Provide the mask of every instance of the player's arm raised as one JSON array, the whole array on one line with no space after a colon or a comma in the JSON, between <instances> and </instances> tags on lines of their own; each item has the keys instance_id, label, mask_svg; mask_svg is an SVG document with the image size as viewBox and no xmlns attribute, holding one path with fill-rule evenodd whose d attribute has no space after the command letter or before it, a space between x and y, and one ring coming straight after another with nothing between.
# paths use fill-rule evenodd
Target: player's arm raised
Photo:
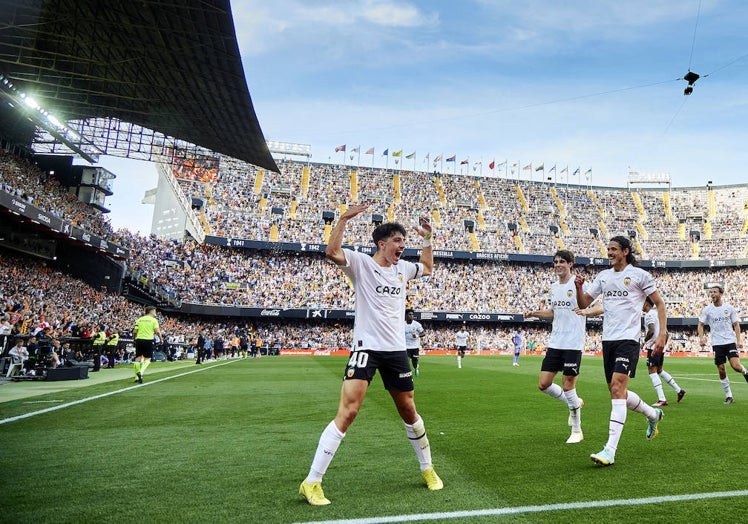
<instances>
[{"instance_id":1,"label":"player's arm raised","mask_svg":"<svg viewBox=\"0 0 748 524\"><path fill-rule=\"evenodd\" d=\"M419 261L424 267L423 277L431 274L433 270L433 253L432 238L433 230L429 221L423 217L419 219L419 226L415 227L416 232L423 238L421 256Z\"/></svg>"},{"instance_id":2,"label":"player's arm raised","mask_svg":"<svg viewBox=\"0 0 748 524\"><path fill-rule=\"evenodd\" d=\"M362 213L368 208L368 204L352 204L347 209L340 217L338 221L331 231L327 246L325 251L326 257L338 265L342 266L346 264L345 256L342 247L343 236L347 222L351 219Z\"/></svg>"}]
</instances>

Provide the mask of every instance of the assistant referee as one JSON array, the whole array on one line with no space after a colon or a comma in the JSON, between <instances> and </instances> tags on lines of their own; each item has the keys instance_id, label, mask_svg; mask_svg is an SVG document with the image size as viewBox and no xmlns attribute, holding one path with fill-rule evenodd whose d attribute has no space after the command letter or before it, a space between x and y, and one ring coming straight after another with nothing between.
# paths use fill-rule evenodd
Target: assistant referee
<instances>
[{"instance_id":1,"label":"assistant referee","mask_svg":"<svg viewBox=\"0 0 748 524\"><path fill-rule=\"evenodd\" d=\"M143 375L151 361L153 355L154 339L156 335L161 339L163 339L156 316L156 308L152 306L146 306L144 315L137 319L134 326L133 332L136 354L134 364L134 370L136 377L135 382L139 383L143 383Z\"/></svg>"}]
</instances>

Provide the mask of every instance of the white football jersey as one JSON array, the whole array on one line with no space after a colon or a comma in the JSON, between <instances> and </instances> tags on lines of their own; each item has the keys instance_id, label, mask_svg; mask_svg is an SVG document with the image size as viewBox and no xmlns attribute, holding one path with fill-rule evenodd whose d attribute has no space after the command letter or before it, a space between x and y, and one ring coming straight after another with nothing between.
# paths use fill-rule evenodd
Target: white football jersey
<instances>
[{"instance_id":1,"label":"white football jersey","mask_svg":"<svg viewBox=\"0 0 748 524\"><path fill-rule=\"evenodd\" d=\"M593 298L602 295L604 311L602 341L634 340L639 342L641 331L641 313L645 298L657 290L653 277L645 270L629 264L621 271L616 271L612 268L601 271L591 285L588 292Z\"/></svg>"},{"instance_id":2,"label":"white football jersey","mask_svg":"<svg viewBox=\"0 0 748 524\"><path fill-rule=\"evenodd\" d=\"M659 324L659 320L657 312L657 309L653 308L648 311L644 316L644 320L645 336L649 326L652 325L654 326L654 333L652 338L647 341L647 347L651 347L654 341L659 334L660 329Z\"/></svg>"},{"instance_id":3,"label":"white football jersey","mask_svg":"<svg viewBox=\"0 0 748 524\"><path fill-rule=\"evenodd\" d=\"M410 324L405 323L405 338L406 348L410 349L421 348L420 338L423 334L424 330L421 324L417 321L413 320Z\"/></svg>"},{"instance_id":4,"label":"white football jersey","mask_svg":"<svg viewBox=\"0 0 748 524\"><path fill-rule=\"evenodd\" d=\"M724 302L718 307L711 303L704 308L699 318L699 321L709 326L711 333L711 345L723 345L737 342L736 336L734 331L733 324L739 320L735 308Z\"/></svg>"},{"instance_id":5,"label":"white football jersey","mask_svg":"<svg viewBox=\"0 0 748 524\"><path fill-rule=\"evenodd\" d=\"M405 321L404 317L407 281L423 275L423 265L400 259L396 265L382 267L373 260L372 256L347 249L343 249L347 264L341 269L351 279L355 290L355 317L352 350L366 349L380 351L402 351L406 348L405 341Z\"/></svg>"},{"instance_id":6,"label":"white football jersey","mask_svg":"<svg viewBox=\"0 0 748 524\"><path fill-rule=\"evenodd\" d=\"M584 347L584 342L586 321L585 317L576 314L573 309L577 307L576 290L574 279L570 278L568 282L564 284L556 282L551 285L550 296L550 305L554 312L551 335L547 346L556 349L583 351ZM582 289L587 292L589 288L589 284L585 282Z\"/></svg>"},{"instance_id":7,"label":"white football jersey","mask_svg":"<svg viewBox=\"0 0 748 524\"><path fill-rule=\"evenodd\" d=\"M458 347L467 347L467 343L468 337L469 336L468 332L464 330L459 330L455 335L455 342Z\"/></svg>"}]
</instances>

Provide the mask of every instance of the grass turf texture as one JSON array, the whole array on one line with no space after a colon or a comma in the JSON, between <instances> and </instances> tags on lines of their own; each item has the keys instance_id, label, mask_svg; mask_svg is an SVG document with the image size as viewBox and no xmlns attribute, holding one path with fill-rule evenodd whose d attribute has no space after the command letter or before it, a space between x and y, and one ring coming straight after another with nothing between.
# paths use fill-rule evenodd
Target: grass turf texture
<instances>
[{"instance_id":1,"label":"grass turf texture","mask_svg":"<svg viewBox=\"0 0 748 524\"><path fill-rule=\"evenodd\" d=\"M416 381L416 401L429 435L435 467L445 484L443 491L429 492L422 483L417 462L391 400L376 376L358 418L347 434L322 484L332 505L312 508L297 496L298 485L306 475L322 429L334 417L346 358L334 357L274 357L233 361L225 365L179 366L169 363L150 365L144 386L40 415L0 425L0 440L4 449L2 515L5 522L295 522L473 510L738 490L744 489L748 459L741 449L742 436L748 432L748 385L738 373L730 373L736 403L727 406L711 359L666 359L666 368L688 392L681 404L675 404L675 393L665 384L669 401L657 440L645 441L645 417L630 411L614 465L604 469L592 463L588 454L599 451L607 439L610 406L600 358L584 357L577 391L585 401L582 418L585 441L575 445L564 444L569 432L566 406L536 390L541 357L521 357L519 368L511 366L511 357L468 356L458 370L455 357L427 356L421 359L421 375ZM437 520L431 522L599 522L612 519L634 522L741 521L744 500L713 499L643 505ZM0 403L1 419L132 386L132 375L88 386L81 380L74 389ZM642 360L630 387L649 403L657 400ZM6 391L12 384L0 386L0 401Z\"/></svg>"}]
</instances>

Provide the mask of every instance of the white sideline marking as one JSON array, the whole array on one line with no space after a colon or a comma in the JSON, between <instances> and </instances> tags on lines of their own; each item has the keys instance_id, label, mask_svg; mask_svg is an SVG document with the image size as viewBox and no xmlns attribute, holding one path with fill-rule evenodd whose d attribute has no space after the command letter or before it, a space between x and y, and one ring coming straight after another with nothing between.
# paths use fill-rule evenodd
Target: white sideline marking
<instances>
[{"instance_id":1,"label":"white sideline marking","mask_svg":"<svg viewBox=\"0 0 748 524\"><path fill-rule=\"evenodd\" d=\"M621 499L528 506L449 512L389 516L353 519L317 521L311 521L299 524L371 524L409 522L432 520L456 519L460 518L509 515L566 510L573 510L619 506L642 505L670 502L688 501L719 498L740 497L748 496L748 490L690 494L628 499Z\"/></svg>"},{"instance_id":2,"label":"white sideline marking","mask_svg":"<svg viewBox=\"0 0 748 524\"><path fill-rule=\"evenodd\" d=\"M48 408L4 419L0 419L0 425L13 422L76 405L84 403L93 400L104 398L113 395L165 381L220 366L235 362L238 360L230 360L223 363L203 367L175 375L158 379L141 384L134 385L117 390L85 398Z\"/></svg>"}]
</instances>

